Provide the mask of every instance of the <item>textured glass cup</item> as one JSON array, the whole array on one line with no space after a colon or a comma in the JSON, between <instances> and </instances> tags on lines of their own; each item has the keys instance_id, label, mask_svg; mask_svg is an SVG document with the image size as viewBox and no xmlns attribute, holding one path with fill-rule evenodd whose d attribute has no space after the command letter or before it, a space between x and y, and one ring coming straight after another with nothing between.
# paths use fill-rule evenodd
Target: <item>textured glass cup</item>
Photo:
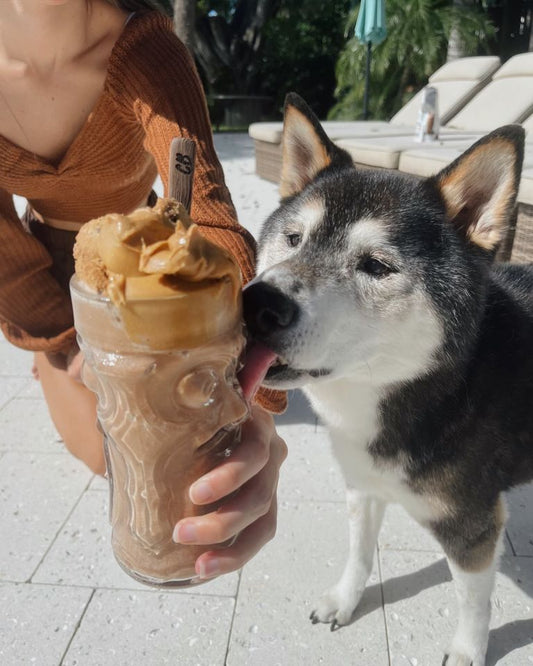
<instances>
[{"instance_id":1,"label":"textured glass cup","mask_svg":"<svg viewBox=\"0 0 533 666\"><path fill-rule=\"evenodd\" d=\"M195 558L207 550L225 547L227 543L201 547L177 544L172 539L173 526L180 519L213 511L218 505L195 506L190 500L188 493L190 485L231 453L240 440L240 424L248 415L248 408L236 379L237 364L244 345L244 338L240 321L208 344L187 349L151 350L133 342L127 337L116 309L109 299L86 290L74 277L71 282L71 292L78 340L85 359L82 380L98 397L98 420L105 439L105 451L110 488L110 519L112 527L112 546L116 559L126 572L143 583L160 586L183 586L200 583L194 569Z\"/></svg>"}]
</instances>

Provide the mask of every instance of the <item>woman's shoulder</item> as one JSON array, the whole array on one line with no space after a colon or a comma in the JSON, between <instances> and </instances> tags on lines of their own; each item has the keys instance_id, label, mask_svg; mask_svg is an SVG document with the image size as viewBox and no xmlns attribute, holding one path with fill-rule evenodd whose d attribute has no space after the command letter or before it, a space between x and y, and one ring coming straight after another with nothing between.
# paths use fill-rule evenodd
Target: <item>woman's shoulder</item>
<instances>
[{"instance_id":1,"label":"woman's shoulder","mask_svg":"<svg viewBox=\"0 0 533 666\"><path fill-rule=\"evenodd\" d=\"M125 58L146 57L147 53L157 52L159 49L167 47L169 43L175 43L179 41L173 30L172 20L157 10L137 12L130 16L121 34L117 40L112 55L112 61L121 61Z\"/></svg>"},{"instance_id":2,"label":"woman's shoulder","mask_svg":"<svg viewBox=\"0 0 533 666\"><path fill-rule=\"evenodd\" d=\"M158 10L152 10L147 9L134 12L129 14L125 28L125 33L131 33L131 35L139 35L149 33L152 31L168 30L169 32L173 32L173 26L172 19Z\"/></svg>"},{"instance_id":3,"label":"woman's shoulder","mask_svg":"<svg viewBox=\"0 0 533 666\"><path fill-rule=\"evenodd\" d=\"M117 41L110 57L108 67L107 87L112 90L120 89L121 93L126 85L145 88L156 81L163 81L181 65L188 68L192 62L186 48L174 33L171 19L154 10L139 12L131 17Z\"/></svg>"}]
</instances>

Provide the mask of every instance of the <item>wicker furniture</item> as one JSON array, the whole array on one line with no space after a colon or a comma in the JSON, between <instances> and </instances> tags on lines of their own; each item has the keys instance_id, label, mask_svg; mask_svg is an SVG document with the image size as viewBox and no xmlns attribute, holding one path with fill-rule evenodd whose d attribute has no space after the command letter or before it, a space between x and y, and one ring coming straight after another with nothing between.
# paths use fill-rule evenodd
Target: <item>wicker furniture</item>
<instances>
[{"instance_id":1,"label":"wicker furniture","mask_svg":"<svg viewBox=\"0 0 533 666\"><path fill-rule=\"evenodd\" d=\"M518 200L519 198L517 221L513 244L512 248L511 259L514 263L529 263L533 262L533 168L526 168L522 174L521 183Z\"/></svg>"}]
</instances>

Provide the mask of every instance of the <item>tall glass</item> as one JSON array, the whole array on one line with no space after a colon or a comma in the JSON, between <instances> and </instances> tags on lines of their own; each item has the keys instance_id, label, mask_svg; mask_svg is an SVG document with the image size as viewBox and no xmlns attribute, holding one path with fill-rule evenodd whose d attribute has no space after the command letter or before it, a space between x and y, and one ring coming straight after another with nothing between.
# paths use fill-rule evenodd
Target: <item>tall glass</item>
<instances>
[{"instance_id":1,"label":"tall glass","mask_svg":"<svg viewBox=\"0 0 533 666\"><path fill-rule=\"evenodd\" d=\"M154 350L132 341L126 333L117 309L109 299L87 290L74 276L71 286L75 325L84 359L83 381L98 396L98 420L105 438L105 451L110 488L110 519L112 527L112 546L116 559L126 572L143 583L160 586L183 586L199 583L194 568L195 559L205 550L227 546L227 543L201 547L177 544L172 539L173 526L182 518L213 511L218 505L196 506L189 499L188 490L191 483L229 456L240 440L240 424L248 415L248 408L236 379L237 364L245 342L239 315L226 330L219 330L216 337L195 347ZM157 309L172 308L172 303L166 298L164 303L157 302ZM151 304L144 301L139 303L140 310Z\"/></svg>"}]
</instances>

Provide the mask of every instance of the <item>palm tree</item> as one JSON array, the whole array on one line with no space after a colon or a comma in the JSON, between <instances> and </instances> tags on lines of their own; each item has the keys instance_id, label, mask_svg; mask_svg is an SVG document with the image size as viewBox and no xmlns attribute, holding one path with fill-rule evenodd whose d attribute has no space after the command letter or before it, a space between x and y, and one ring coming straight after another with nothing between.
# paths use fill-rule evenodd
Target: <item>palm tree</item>
<instances>
[{"instance_id":1,"label":"palm tree","mask_svg":"<svg viewBox=\"0 0 533 666\"><path fill-rule=\"evenodd\" d=\"M460 31L456 23L451 29L449 37L447 53L447 61L451 61L467 55L460 35ZM453 6L457 8L458 10L466 8L474 8L476 5L476 0L453 0Z\"/></svg>"},{"instance_id":2,"label":"palm tree","mask_svg":"<svg viewBox=\"0 0 533 666\"><path fill-rule=\"evenodd\" d=\"M280 0L220 0L211 2L207 0L174 0L174 18L176 32L194 54L209 91L215 85L219 85L227 92L236 92L247 95L253 88L261 62L260 55L263 44L263 29L266 23L277 11Z\"/></svg>"},{"instance_id":3,"label":"palm tree","mask_svg":"<svg viewBox=\"0 0 533 666\"><path fill-rule=\"evenodd\" d=\"M174 25L176 33L192 53L193 52L196 12L196 0L174 0Z\"/></svg>"},{"instance_id":4,"label":"palm tree","mask_svg":"<svg viewBox=\"0 0 533 666\"><path fill-rule=\"evenodd\" d=\"M371 116L377 118L388 118L406 102L409 97L426 83L429 75L445 62L449 36L452 29L456 30L465 54L475 54L488 49L488 40L494 33L488 17L473 8L452 6L450 0L387 0L387 39L375 48L372 63L370 105ZM351 37L340 55L337 65L337 103L329 117L342 118L361 118L363 97L366 48L355 37ZM358 7L349 16L346 33L352 35L357 17Z\"/></svg>"}]
</instances>

